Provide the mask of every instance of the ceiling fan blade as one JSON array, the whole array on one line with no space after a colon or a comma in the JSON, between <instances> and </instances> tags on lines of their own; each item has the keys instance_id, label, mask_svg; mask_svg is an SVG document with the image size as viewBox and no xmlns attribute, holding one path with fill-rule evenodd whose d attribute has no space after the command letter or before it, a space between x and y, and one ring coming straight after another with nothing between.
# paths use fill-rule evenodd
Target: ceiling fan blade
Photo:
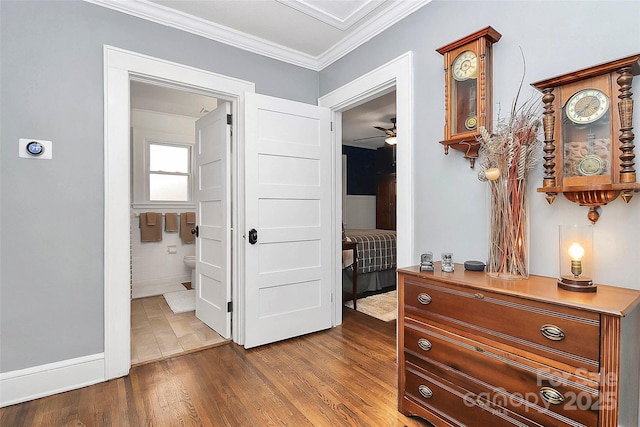
<instances>
[{"instance_id":1,"label":"ceiling fan blade","mask_svg":"<svg viewBox=\"0 0 640 427\"><path fill-rule=\"evenodd\" d=\"M389 136L390 136L394 133L393 128L389 129L383 128L378 126L374 126L374 128L383 132Z\"/></svg>"}]
</instances>

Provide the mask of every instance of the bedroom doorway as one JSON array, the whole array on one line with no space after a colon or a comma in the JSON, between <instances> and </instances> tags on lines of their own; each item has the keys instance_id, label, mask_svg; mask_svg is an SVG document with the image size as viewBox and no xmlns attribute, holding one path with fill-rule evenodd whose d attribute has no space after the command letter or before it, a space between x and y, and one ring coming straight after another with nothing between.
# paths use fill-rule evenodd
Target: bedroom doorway
<instances>
[{"instance_id":1,"label":"bedroom doorway","mask_svg":"<svg viewBox=\"0 0 640 427\"><path fill-rule=\"evenodd\" d=\"M395 191L385 191L385 183L389 182L396 183L389 178L396 173L396 147L390 133L395 134L394 123L396 119L396 91L389 92L355 107L345 110L342 114L342 148L343 164L342 179L343 183L342 200L342 221L346 229L379 229L396 230L396 214ZM380 203L383 197L387 203Z\"/></svg>"},{"instance_id":2,"label":"bedroom doorway","mask_svg":"<svg viewBox=\"0 0 640 427\"><path fill-rule=\"evenodd\" d=\"M395 318L396 254L396 90L392 91L342 112L342 221L348 243L358 246L354 249L343 251L342 280L345 305L385 321ZM353 253L358 253L359 262L353 263Z\"/></svg>"},{"instance_id":3,"label":"bedroom doorway","mask_svg":"<svg viewBox=\"0 0 640 427\"><path fill-rule=\"evenodd\" d=\"M402 55L336 89L319 99L319 105L329 107L333 111L334 135L334 168L336 172L334 210L336 264L335 275L334 322L335 326L342 323L342 276L342 241L341 236L342 204L342 116L344 112L372 100L395 91L396 109L397 144L395 161L397 166L396 223L397 244L396 249L396 262L399 267L411 265L414 255L413 180L413 162L412 158L413 134L413 53L409 51Z\"/></svg>"}]
</instances>

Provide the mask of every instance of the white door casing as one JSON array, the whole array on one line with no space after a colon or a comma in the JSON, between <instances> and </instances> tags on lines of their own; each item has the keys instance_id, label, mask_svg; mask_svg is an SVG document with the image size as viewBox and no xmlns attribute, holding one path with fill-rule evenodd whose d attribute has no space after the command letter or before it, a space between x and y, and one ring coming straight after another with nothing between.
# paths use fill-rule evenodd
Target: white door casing
<instances>
[{"instance_id":1,"label":"white door casing","mask_svg":"<svg viewBox=\"0 0 640 427\"><path fill-rule=\"evenodd\" d=\"M338 267L333 272L337 296L341 294L342 287L341 280L341 221L342 211L341 182L339 178L342 173L341 146L342 142L341 119L342 112L396 89L397 144L396 153L397 177L397 267L404 267L417 263L414 259L415 245L414 237L413 178L413 118L414 114L413 101L414 96L413 81L413 53L409 51L319 98L318 105L330 108L334 125L333 140L333 151L334 173L337 178L334 183L334 208L332 220L334 224L334 265ZM342 299L337 297L334 301L334 326L342 323Z\"/></svg>"},{"instance_id":2,"label":"white door casing","mask_svg":"<svg viewBox=\"0 0 640 427\"><path fill-rule=\"evenodd\" d=\"M245 349L332 327L332 227L331 220L332 198L332 155L329 110L321 107L249 93L245 97L245 255ZM250 229L256 229L257 241L250 243Z\"/></svg>"},{"instance_id":3,"label":"white door casing","mask_svg":"<svg viewBox=\"0 0 640 427\"><path fill-rule=\"evenodd\" d=\"M231 194L230 183L230 163L231 127L227 120L231 111L230 104L225 102L196 122L194 197L197 207L196 218L198 230L196 241L196 316L226 339L231 338L231 313L227 306L231 296L231 262L230 243L231 225L230 198Z\"/></svg>"},{"instance_id":4,"label":"white door casing","mask_svg":"<svg viewBox=\"0 0 640 427\"><path fill-rule=\"evenodd\" d=\"M243 116L237 113L244 108L244 94L256 90L253 83L110 46L104 45L104 58L105 94L104 98L105 120L105 144L104 166L105 172L104 267L105 334L104 343L104 379L111 379L127 375L131 366L130 350L130 209L129 138L130 134L129 113L129 83L132 75L153 81L206 93L219 99L231 101L233 114L239 118L233 123L234 143L243 139ZM238 298L233 302L237 314L234 318L233 340L242 343L243 317L243 290L238 286L242 273L236 264L242 256L232 258L232 270L238 273L232 281L233 294ZM232 216L237 217L242 207L240 201L234 199L236 208L232 208ZM232 162L232 174L242 175L241 166ZM232 245L232 252L240 250L237 243ZM232 193L236 195L237 179Z\"/></svg>"}]
</instances>

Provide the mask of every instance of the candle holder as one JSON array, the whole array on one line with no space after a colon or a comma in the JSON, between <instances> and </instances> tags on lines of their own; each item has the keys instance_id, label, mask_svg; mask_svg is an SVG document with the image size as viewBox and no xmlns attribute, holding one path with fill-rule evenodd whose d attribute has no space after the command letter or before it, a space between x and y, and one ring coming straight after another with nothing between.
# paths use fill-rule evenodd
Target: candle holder
<instances>
[{"instance_id":1,"label":"candle holder","mask_svg":"<svg viewBox=\"0 0 640 427\"><path fill-rule=\"evenodd\" d=\"M559 242L560 278L557 283L559 288L570 291L577 292L597 292L597 287L591 277L591 269L593 264L592 225L583 226L573 225L561 225L559 229Z\"/></svg>"}]
</instances>

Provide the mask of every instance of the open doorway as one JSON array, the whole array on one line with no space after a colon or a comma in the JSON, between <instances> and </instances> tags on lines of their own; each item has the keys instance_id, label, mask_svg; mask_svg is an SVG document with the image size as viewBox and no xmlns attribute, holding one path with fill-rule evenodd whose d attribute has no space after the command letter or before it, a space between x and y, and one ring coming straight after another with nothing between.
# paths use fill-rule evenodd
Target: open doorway
<instances>
[{"instance_id":1,"label":"open doorway","mask_svg":"<svg viewBox=\"0 0 640 427\"><path fill-rule=\"evenodd\" d=\"M397 246L397 266L407 266L412 264L414 248L413 185L413 76L413 53L409 51L402 55L336 89L319 99L319 105L330 108L333 113L332 118L334 125L334 169L341 172L336 175L342 177L342 157L341 153L342 137L342 115L345 111L395 90L396 94L397 144L396 154L397 180L396 210ZM338 178L335 182L334 200L335 212L335 248L337 268L335 270L336 295L341 295L342 279L342 240L340 236L342 209L342 180ZM342 298L334 298L334 324L342 324Z\"/></svg>"},{"instance_id":2,"label":"open doorway","mask_svg":"<svg viewBox=\"0 0 640 427\"><path fill-rule=\"evenodd\" d=\"M342 178L342 222L347 243L343 252L342 286L347 306L382 320L389 321L395 318L396 308L396 269L397 265L396 208L396 92L394 90L342 112L342 155L343 159ZM355 254L358 258L353 263Z\"/></svg>"},{"instance_id":3,"label":"open doorway","mask_svg":"<svg viewBox=\"0 0 640 427\"><path fill-rule=\"evenodd\" d=\"M240 106L244 103L245 94L254 92L256 86L252 83L132 52L109 46L104 46L105 72L105 162L104 274L105 292L104 379L111 379L127 375L131 366L130 347L130 311L131 291L130 287L131 245L130 193L131 187L129 167L130 147L130 81L132 77L145 76L146 80L212 95L219 99L224 99L230 103L232 115L237 117ZM235 307L233 335L234 342L242 342L243 320L242 292L238 288L238 238L237 233L230 251L233 255L232 264L227 269L232 280L229 292L234 294L240 302ZM231 211L232 223L238 224L238 180L231 185L234 198ZM237 174L237 137L231 140L231 175ZM230 125L235 136L241 128L237 125L241 118Z\"/></svg>"},{"instance_id":4,"label":"open doorway","mask_svg":"<svg viewBox=\"0 0 640 427\"><path fill-rule=\"evenodd\" d=\"M130 86L131 163L131 316L131 365L137 365L230 342L199 319L196 313L195 237L190 230L195 227L197 206L194 199L194 180L196 173L196 121L217 108L219 101L213 96L133 79ZM190 224L186 216L193 217L194 225Z\"/></svg>"}]
</instances>

